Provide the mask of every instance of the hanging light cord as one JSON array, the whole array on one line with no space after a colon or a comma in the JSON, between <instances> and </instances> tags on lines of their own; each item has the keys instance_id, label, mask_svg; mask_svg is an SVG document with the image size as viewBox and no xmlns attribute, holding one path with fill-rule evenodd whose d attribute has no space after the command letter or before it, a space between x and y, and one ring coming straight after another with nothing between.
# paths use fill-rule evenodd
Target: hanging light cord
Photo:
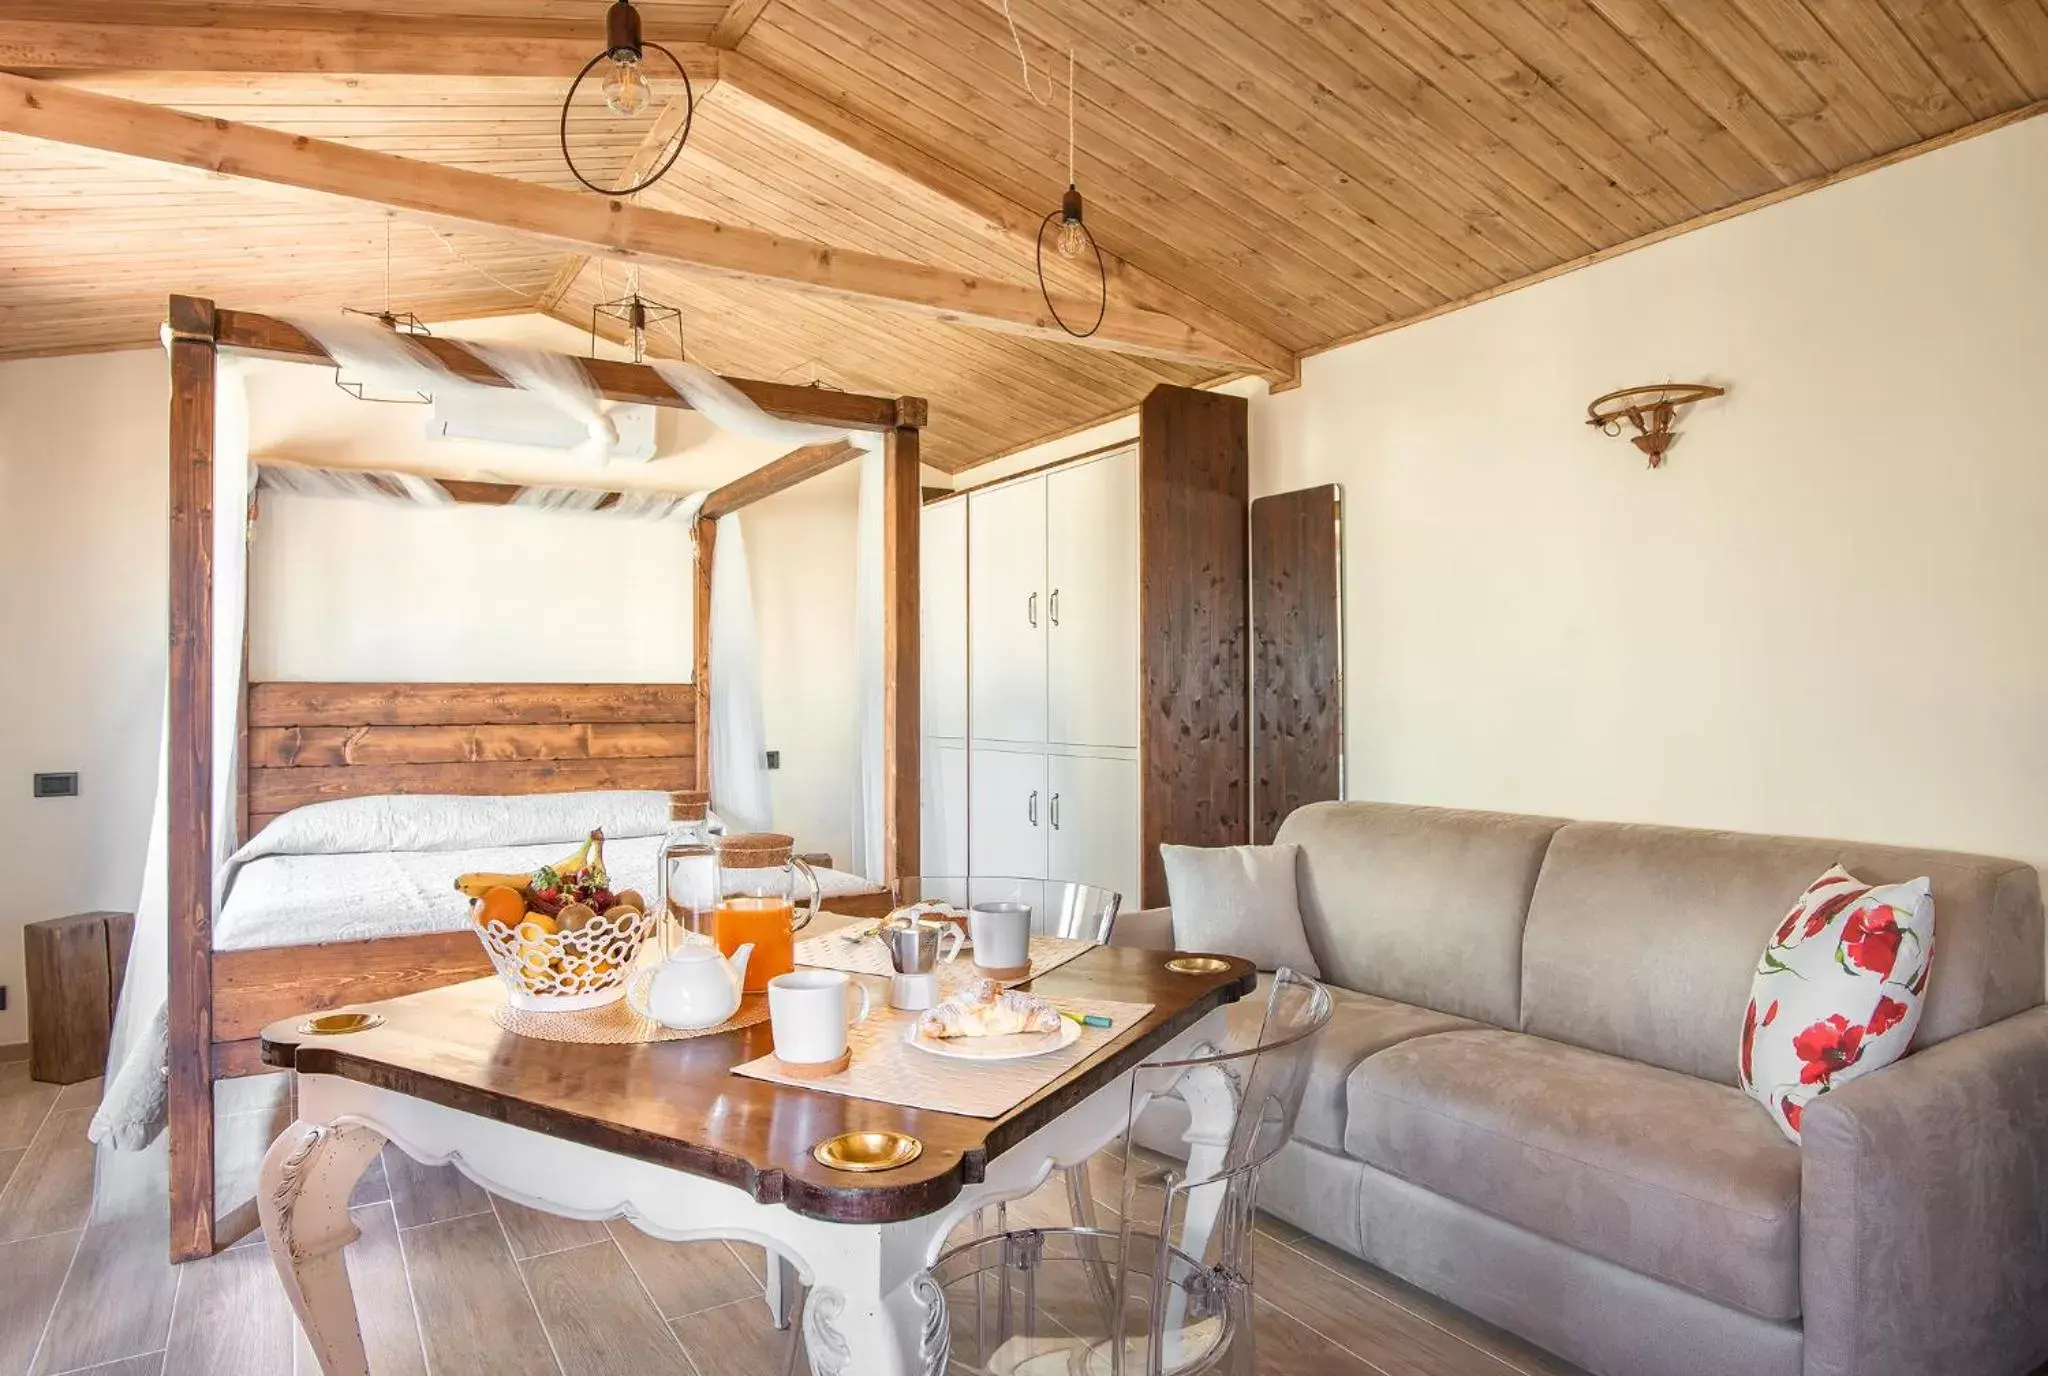
<instances>
[{"instance_id":1,"label":"hanging light cord","mask_svg":"<svg viewBox=\"0 0 2048 1376\"><path fill-rule=\"evenodd\" d=\"M1010 0L1002 0L1002 7L1019 61L1023 86L1034 102L1042 107L1050 106L1056 95L1056 88L1049 79L1045 94L1041 96L1032 84L1029 62L1017 23L1012 12Z\"/></svg>"},{"instance_id":2,"label":"hanging light cord","mask_svg":"<svg viewBox=\"0 0 2048 1376\"><path fill-rule=\"evenodd\" d=\"M531 288L514 285L462 253L449 236L436 227L427 226L448 253L457 262L502 288L523 297L534 295Z\"/></svg>"}]
</instances>

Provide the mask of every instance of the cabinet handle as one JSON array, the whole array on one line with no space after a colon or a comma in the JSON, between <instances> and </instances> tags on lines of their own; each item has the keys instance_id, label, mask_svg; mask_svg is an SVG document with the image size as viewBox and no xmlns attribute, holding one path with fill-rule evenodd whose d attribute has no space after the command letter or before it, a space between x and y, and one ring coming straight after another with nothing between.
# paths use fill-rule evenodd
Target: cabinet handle
<instances>
[{"instance_id":1,"label":"cabinet handle","mask_svg":"<svg viewBox=\"0 0 2048 1376\"><path fill-rule=\"evenodd\" d=\"M1029 796L1027 811L1029 822L1034 827L1038 825L1038 805L1039 791L1033 789Z\"/></svg>"},{"instance_id":2,"label":"cabinet handle","mask_svg":"<svg viewBox=\"0 0 2048 1376\"><path fill-rule=\"evenodd\" d=\"M1056 588L1050 592L1048 612L1050 624L1056 627L1060 624L1059 609L1060 590Z\"/></svg>"},{"instance_id":3,"label":"cabinet handle","mask_svg":"<svg viewBox=\"0 0 2048 1376\"><path fill-rule=\"evenodd\" d=\"M1035 629L1039 624L1037 611L1038 595L1035 591L1027 597L1027 615L1029 623Z\"/></svg>"},{"instance_id":4,"label":"cabinet handle","mask_svg":"<svg viewBox=\"0 0 2048 1376\"><path fill-rule=\"evenodd\" d=\"M1059 812L1060 793L1054 791L1049 798L1049 819L1052 829L1060 829Z\"/></svg>"}]
</instances>

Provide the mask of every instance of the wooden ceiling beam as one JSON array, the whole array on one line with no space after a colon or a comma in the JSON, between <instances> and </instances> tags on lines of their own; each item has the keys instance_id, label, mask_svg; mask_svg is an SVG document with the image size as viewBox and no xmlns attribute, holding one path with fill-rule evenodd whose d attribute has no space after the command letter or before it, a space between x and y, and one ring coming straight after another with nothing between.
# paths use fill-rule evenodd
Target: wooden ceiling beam
<instances>
[{"instance_id":1,"label":"wooden ceiling beam","mask_svg":"<svg viewBox=\"0 0 2048 1376\"><path fill-rule=\"evenodd\" d=\"M769 0L731 0L710 34L710 43L717 48L732 49L739 45L768 4Z\"/></svg>"},{"instance_id":2,"label":"wooden ceiling beam","mask_svg":"<svg viewBox=\"0 0 2048 1376\"><path fill-rule=\"evenodd\" d=\"M690 115L690 106L672 99L664 105L614 186L632 186L649 175L668 152ZM568 292L589 262L589 254L575 253L565 259L548 286L533 305L541 313L551 313Z\"/></svg>"},{"instance_id":3,"label":"wooden ceiling beam","mask_svg":"<svg viewBox=\"0 0 2048 1376\"><path fill-rule=\"evenodd\" d=\"M828 471L858 456L861 451L843 440L796 449L740 477L708 494L700 510L700 518L713 521Z\"/></svg>"},{"instance_id":4,"label":"wooden ceiling beam","mask_svg":"<svg viewBox=\"0 0 2048 1376\"><path fill-rule=\"evenodd\" d=\"M774 235L584 194L106 96L45 81L0 72L0 130L278 187L380 205L437 221L504 231L604 257L670 265L690 272L764 284L1042 340L1190 362L1246 366L1242 357L1171 316L1113 299L1095 336L1082 341L1069 336L1052 317L1036 288Z\"/></svg>"},{"instance_id":5,"label":"wooden ceiling beam","mask_svg":"<svg viewBox=\"0 0 2048 1376\"><path fill-rule=\"evenodd\" d=\"M1035 253L1044 213L1024 206L881 127L845 110L821 93L737 52L721 54L721 83L905 179L958 206L983 222L989 231L1029 258ZM1179 319L1209 341L1250 362L1251 369L1278 384L1298 379L1298 361L1290 349L1201 300L1194 292L1132 265L1105 249L1103 253L1112 299Z\"/></svg>"},{"instance_id":6,"label":"wooden ceiling beam","mask_svg":"<svg viewBox=\"0 0 2048 1376\"><path fill-rule=\"evenodd\" d=\"M547 35L479 32L473 24L437 28L422 22L383 26L372 17L347 16L349 23L317 28L258 23L248 11L237 11L220 23L125 23L0 19L0 67L15 70L122 71L477 77L558 77L565 81L579 73L602 46L602 33ZM666 43L695 83L715 83L718 71L716 50L702 43Z\"/></svg>"}]
</instances>

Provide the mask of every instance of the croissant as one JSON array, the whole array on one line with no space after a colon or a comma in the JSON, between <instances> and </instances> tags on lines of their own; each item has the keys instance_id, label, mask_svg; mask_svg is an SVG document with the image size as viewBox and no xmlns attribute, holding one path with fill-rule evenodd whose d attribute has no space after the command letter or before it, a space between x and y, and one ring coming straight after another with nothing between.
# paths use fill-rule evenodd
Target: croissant
<instances>
[{"instance_id":1,"label":"croissant","mask_svg":"<svg viewBox=\"0 0 2048 1376\"><path fill-rule=\"evenodd\" d=\"M969 987L959 998L938 1004L921 1014L918 1024L919 1035L935 1039L1008 1035L1027 1032L1051 1032L1059 1029L1060 1014L1049 1002L1032 995L1014 991L1004 992L995 981L984 979Z\"/></svg>"}]
</instances>

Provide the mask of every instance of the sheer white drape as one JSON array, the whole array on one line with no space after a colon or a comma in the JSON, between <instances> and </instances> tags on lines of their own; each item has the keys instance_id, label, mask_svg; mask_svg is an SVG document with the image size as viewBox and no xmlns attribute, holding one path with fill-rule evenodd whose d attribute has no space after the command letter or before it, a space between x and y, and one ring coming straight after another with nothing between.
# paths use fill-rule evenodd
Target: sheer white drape
<instances>
[{"instance_id":1,"label":"sheer white drape","mask_svg":"<svg viewBox=\"0 0 2048 1376\"><path fill-rule=\"evenodd\" d=\"M737 514L724 516L716 524L712 569L711 622L709 629L711 805L734 832L766 830L773 822L773 805L766 763L758 637L743 530Z\"/></svg>"},{"instance_id":2,"label":"sheer white drape","mask_svg":"<svg viewBox=\"0 0 2048 1376\"><path fill-rule=\"evenodd\" d=\"M88 1134L94 1142L124 1150L141 1150L161 1131L166 1109L168 922L168 688L161 722L157 784L129 958L110 1040L107 1081ZM247 577L248 509L252 489L246 381L238 363L224 359L217 366L215 406L213 533L212 784L213 875L238 846L234 785L237 775Z\"/></svg>"},{"instance_id":3,"label":"sheer white drape","mask_svg":"<svg viewBox=\"0 0 2048 1376\"><path fill-rule=\"evenodd\" d=\"M883 439L880 435L860 435L853 440L862 450L856 530L856 603L855 626L856 741L850 867L871 881L884 882L885 875L884 646L885 605L882 570L883 558L885 479Z\"/></svg>"},{"instance_id":4,"label":"sheer white drape","mask_svg":"<svg viewBox=\"0 0 2048 1376\"><path fill-rule=\"evenodd\" d=\"M609 447L618 441L617 427L607 414L604 401L585 369L569 356L524 345L457 341L459 345L516 386L539 397L583 424L588 438L574 451L578 460L599 465L605 463Z\"/></svg>"}]
</instances>

